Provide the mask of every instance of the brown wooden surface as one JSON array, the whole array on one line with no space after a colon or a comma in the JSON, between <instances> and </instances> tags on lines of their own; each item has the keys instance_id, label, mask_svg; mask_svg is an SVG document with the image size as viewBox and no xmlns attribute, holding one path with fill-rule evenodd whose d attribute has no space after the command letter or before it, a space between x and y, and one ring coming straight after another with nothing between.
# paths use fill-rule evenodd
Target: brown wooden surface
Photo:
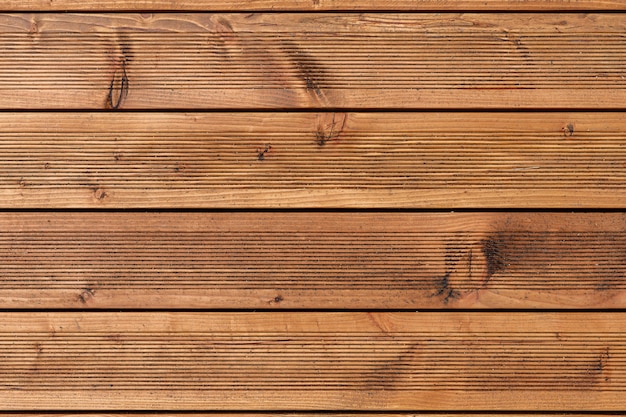
<instances>
[{"instance_id":1,"label":"brown wooden surface","mask_svg":"<svg viewBox=\"0 0 626 417\"><path fill-rule=\"evenodd\" d=\"M50 208L69 207L92 208L298 208L334 207L463 208L620 208L626 199L626 157L623 150L626 121L625 113L343 113L0 113L0 160L4 174L0 177L0 208Z\"/></svg>"},{"instance_id":2,"label":"brown wooden surface","mask_svg":"<svg viewBox=\"0 0 626 417\"><path fill-rule=\"evenodd\" d=\"M626 410L626 177L625 172L626 92L625 0L180 0L8 0L0 2L0 253L0 417L158 417L463 417L615 415ZM324 211L317 208L358 208L364 211Z\"/></svg>"},{"instance_id":3,"label":"brown wooden surface","mask_svg":"<svg viewBox=\"0 0 626 417\"><path fill-rule=\"evenodd\" d=\"M8 410L36 409L93 410L145 409L284 410L302 409L321 410L374 410L415 409L446 410L460 406L467 410L501 409L518 410L588 410L591 403L596 410L615 410L625 408L626 321L622 314L598 313L511 313L506 315L487 313L304 313L0 313L0 346L9 347L1 363L0 399Z\"/></svg>"},{"instance_id":4,"label":"brown wooden surface","mask_svg":"<svg viewBox=\"0 0 626 417\"><path fill-rule=\"evenodd\" d=\"M273 0L142 0L3 0L0 4L0 10L5 11L155 11L196 11L200 12L211 11L323 11L380 10L413 11L436 10L499 10L508 11L512 10L549 11L578 10L626 10L626 3L622 0L443 0Z\"/></svg>"},{"instance_id":5,"label":"brown wooden surface","mask_svg":"<svg viewBox=\"0 0 626 417\"><path fill-rule=\"evenodd\" d=\"M356 417L364 417L372 414L371 413L355 412L351 413L341 412L308 412L304 413L292 412L201 412L192 413L188 412L160 412L156 413L144 412L134 412L130 413L126 412L69 412L34 412L26 413L4 412L0 413L4 417L81 417L129 417L133 416L144 417L233 417L237 416L244 417ZM470 412L452 413L404 412L396 412L388 413L376 413L376 417L490 417L499 417L510 416L521 417L536 417L538 414L508 413L480 413ZM565 417L600 417L607 415L603 413L586 413L582 414L574 413L559 413L558 416ZM552 413L546 413L542 415L555 415ZM620 415L615 412L614 416Z\"/></svg>"},{"instance_id":6,"label":"brown wooden surface","mask_svg":"<svg viewBox=\"0 0 626 417\"><path fill-rule=\"evenodd\" d=\"M268 309L291 308L301 309L546 308L625 308L626 224L625 214L509 213L410 214L406 213L205 213L2 213L0 217L0 308L107 308L160 309L173 308Z\"/></svg>"},{"instance_id":7,"label":"brown wooden surface","mask_svg":"<svg viewBox=\"0 0 626 417\"><path fill-rule=\"evenodd\" d=\"M351 413L341 412L309 412L303 413L278 411L272 412L238 412L234 413L224 412L187 412L183 413L179 412L160 412L156 413L144 412L99 412L95 411L85 412L38 412L34 411L29 413L19 412L21 413L4 412L1 414L5 417L86 417L129 417L133 416L144 417L212 417L294 417L364 417L372 414L371 413L355 412ZM554 413L534 413L530 414L516 413L487 413L463 412L458 413L396 412L391 413L376 413L377 417L469 417L473 416L478 417L521 417L554 416ZM603 413L586 413L582 414L572 413L559 413L558 415L562 417L600 417L609 415L615 417L623 415L616 413L611 414Z\"/></svg>"},{"instance_id":8,"label":"brown wooden surface","mask_svg":"<svg viewBox=\"0 0 626 417\"><path fill-rule=\"evenodd\" d=\"M623 109L626 98L624 74L626 58L623 36L626 28L626 18L621 14L464 14L448 13L390 14L356 13L292 14L286 13L148 14L41 14L4 14L0 16L0 108L7 109L213 109L384 108L403 109L464 108Z\"/></svg>"}]
</instances>

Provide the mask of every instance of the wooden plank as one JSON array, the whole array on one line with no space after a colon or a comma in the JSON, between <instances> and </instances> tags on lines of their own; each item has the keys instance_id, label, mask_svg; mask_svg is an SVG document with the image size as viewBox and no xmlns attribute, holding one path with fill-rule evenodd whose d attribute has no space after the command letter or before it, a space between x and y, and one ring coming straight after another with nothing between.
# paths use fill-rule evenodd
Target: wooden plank
<instances>
[{"instance_id":1,"label":"wooden plank","mask_svg":"<svg viewBox=\"0 0 626 417\"><path fill-rule=\"evenodd\" d=\"M617 411L626 408L626 317L621 313L383 313L302 313L0 313L0 343L2 350L0 400L9 410L210 410L446 410L468 410Z\"/></svg>"},{"instance_id":2,"label":"wooden plank","mask_svg":"<svg viewBox=\"0 0 626 417\"><path fill-rule=\"evenodd\" d=\"M621 208L626 200L626 157L624 153L626 118L624 113L279 113L0 113L0 152L0 208L145 208L240 208L383 207L420 208Z\"/></svg>"},{"instance_id":3,"label":"wooden plank","mask_svg":"<svg viewBox=\"0 0 626 417\"><path fill-rule=\"evenodd\" d=\"M495 417L535 417L537 413L501 412L477 413L472 411L466 412L377 412L334 412L322 411L292 412L278 411L274 412L254 411L243 412L239 411L233 412L217 412L213 411L205 412L140 412L134 411L130 412L110 411L58 411L48 412L44 411L16 412L4 412L0 413L4 417L129 417L133 416L144 417L212 417L234 417L238 416L247 417L345 417L364 417L372 415L379 417ZM607 413L600 413L544 412L542 416L573 417L606 417ZM611 413L612 416L621 416L624 414Z\"/></svg>"},{"instance_id":4,"label":"wooden plank","mask_svg":"<svg viewBox=\"0 0 626 417\"><path fill-rule=\"evenodd\" d=\"M195 11L199 12L216 11L238 11L242 12L265 11L356 11L393 10L397 11L452 10L499 10L554 11L577 10L626 10L626 3L621 0L521 0L423 0L419 1L409 0L251 0L242 1L222 0L55 0L3 0L0 6L0 11L146 11Z\"/></svg>"},{"instance_id":5,"label":"wooden plank","mask_svg":"<svg viewBox=\"0 0 626 417\"><path fill-rule=\"evenodd\" d=\"M130 413L117 411L113 412L73 412L69 411L61 413L40 412L20 413L3 412L2 417L129 417L133 416L144 417L233 417L239 416L244 417L355 417L364 417L371 416L373 413L319 412L308 412L304 413L288 412L239 412L235 413L221 412L191 412L180 413L172 412L164 413L134 412ZM441 413L427 413L423 412L413 413L379 413L373 414L377 417L497 417L533 417L542 416L549 417L555 415L550 413L539 414L535 413L530 414L514 413L486 413L464 412ZM582 414L570 413L559 413L559 417L607 417L606 413L599 414L587 413ZM610 414L615 417L621 416L621 414Z\"/></svg>"},{"instance_id":6,"label":"wooden plank","mask_svg":"<svg viewBox=\"0 0 626 417\"><path fill-rule=\"evenodd\" d=\"M530 308L626 308L626 215L622 213L605 214L535 213L202 213L1 213L0 226L0 309L66 308L116 308L319 309Z\"/></svg>"},{"instance_id":7,"label":"wooden plank","mask_svg":"<svg viewBox=\"0 0 626 417\"><path fill-rule=\"evenodd\" d=\"M626 97L624 34L626 30L626 17L622 14L441 14L309 13L125 14L37 14L5 14L0 17L0 108L9 109L147 109L180 109L391 108L396 109L477 108L601 108L624 109Z\"/></svg>"}]
</instances>

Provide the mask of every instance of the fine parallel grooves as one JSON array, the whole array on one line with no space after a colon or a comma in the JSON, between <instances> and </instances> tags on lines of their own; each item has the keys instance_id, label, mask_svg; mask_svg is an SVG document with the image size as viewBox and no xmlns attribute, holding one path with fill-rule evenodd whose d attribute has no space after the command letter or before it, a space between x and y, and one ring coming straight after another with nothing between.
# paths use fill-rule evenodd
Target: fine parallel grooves
<instances>
[{"instance_id":1,"label":"fine parallel grooves","mask_svg":"<svg viewBox=\"0 0 626 417\"><path fill-rule=\"evenodd\" d=\"M437 42L411 41L407 36L384 39L388 35L380 34L375 42L367 38L336 39L337 35L309 37L297 47L285 48L280 38L246 40L244 35L240 35L247 49L238 61L228 60L215 51L218 41L192 38L192 42L160 35L164 38L146 42L133 38L134 49L156 51L159 45L171 45L171 50L133 54L133 60L140 61L132 66L133 88L173 87L194 89L213 88L299 88L303 85L299 75L301 68L286 68L282 64L270 69L257 63L268 55L300 54L303 49L312 55L302 59L302 65L315 65L320 61L325 63L325 71L332 74L332 79L315 82L319 89L395 88L399 89L416 88L440 89L513 86L520 88L584 88L587 83L596 88L614 88L623 82L625 52L621 35L598 40L600 45L583 41L584 35L549 43L544 38L523 37L526 47L534 53L515 54L510 51L510 39L499 40L509 48L504 48L497 42L481 42L475 39L457 39L447 36ZM6 63L0 71L0 88L12 87L17 83L16 72L30 80L30 88L57 88L61 81L66 88L85 88L102 89L102 84L92 82L100 76L102 64L98 57L105 54L112 41L67 42L46 37L45 44L38 48L27 47L33 41L17 42L4 41ZM570 49L574 47L579 51L575 58L555 56L554 49ZM68 78L68 71L80 64L81 76ZM535 44L546 46L546 42L551 48L534 52ZM96 55L87 59L87 50ZM167 76L161 71L172 71ZM459 44L450 47L453 40Z\"/></svg>"},{"instance_id":2,"label":"fine parallel grooves","mask_svg":"<svg viewBox=\"0 0 626 417\"><path fill-rule=\"evenodd\" d=\"M75 207L141 207L148 203L172 208L238 206L243 202L259 207L274 207L276 198L283 193L289 206L329 205L406 207L407 202L414 207L462 207L469 200L486 208L517 203L522 207L600 206L619 207L626 194L626 155L623 151L625 120L623 113L332 113L51 113L1 113L0 163L4 169L0 183L1 207L22 207L48 205ZM579 198L581 191L601 199ZM480 200L487 194L494 198Z\"/></svg>"},{"instance_id":3,"label":"fine parallel grooves","mask_svg":"<svg viewBox=\"0 0 626 417\"><path fill-rule=\"evenodd\" d=\"M235 2L227 0L178 0L174 2L170 0L53 0L4 0L1 4L2 10L11 11L84 11L88 12L111 11L194 11L202 12L215 11L236 11L247 12L270 11L299 11L303 12L338 11L393 11L472 10L507 10L540 11L544 12L570 10L623 10L626 6L624 0L528 0L512 2L504 0L424 0L417 2L410 0L249 0L243 2Z\"/></svg>"},{"instance_id":4,"label":"fine parallel grooves","mask_svg":"<svg viewBox=\"0 0 626 417\"><path fill-rule=\"evenodd\" d=\"M0 363L0 417L102 416L291 417L404 417L515 416L580 412L607 415L626 408L626 214L621 212L626 196L625 114L613 111L626 109L625 0L397 0L251 0L247 1L203 0L5 0L1 5L0 38ZM369 211L249 211L245 209L313 208L361 208ZM127 208L165 208L170 212L123 212ZM266 113L192 112L257 109ZM440 212L409 212L409 208L437 208ZM100 110L164 110L131 113ZM565 213L566 207L596 211ZM487 210L516 207L518 212ZM443 213L456 208L474 211Z\"/></svg>"},{"instance_id":5,"label":"fine parallel grooves","mask_svg":"<svg viewBox=\"0 0 626 417\"><path fill-rule=\"evenodd\" d=\"M279 218L264 213L178 214L152 213L121 214L7 213L0 216L0 308L233 308L450 308L518 307L601 308L625 308L626 223L623 214L506 213L446 214L282 213Z\"/></svg>"},{"instance_id":6,"label":"fine parallel grooves","mask_svg":"<svg viewBox=\"0 0 626 417\"><path fill-rule=\"evenodd\" d=\"M448 404L466 396L468 409L497 403L513 396L532 394L524 409L551 408L559 405L559 396L579 398L572 406L594 397L604 397L612 407L622 405L626 386L625 322L621 315L601 313L585 314L586 325L576 322L584 317L575 313L524 313L507 318L486 313L472 315L431 313L310 313L2 313L4 324L0 325L0 348L7 346L1 364L0 398L14 397L13 406L16 410L31 406L33 396L47 398L39 407L53 404L77 393L90 393L91 404L101 407L105 398L112 408L122 406L134 409L155 392L189 398L220 410L249 401L247 394L267 395L264 409L281 409L287 404L300 404L304 395L313 395L319 406L326 407L337 398L349 399L363 394L394 407L430 408L434 402L427 397L436 393L446 393L436 409L445 409ZM129 393L114 399L111 393ZM371 403L364 403L359 408L370 409Z\"/></svg>"},{"instance_id":7,"label":"fine parallel grooves","mask_svg":"<svg viewBox=\"0 0 626 417\"><path fill-rule=\"evenodd\" d=\"M386 412L342 412L338 411L308 412L281 411L265 412L253 411L219 412L212 411L206 412L193 411L189 412L157 412L135 411L131 412L118 410L113 412L106 412L106 416L113 417L161 417L165 414L169 417L367 417L374 414L378 417L414 417L415 413L397 412L392 413ZM523 417L530 417L537 416L537 413L515 413L499 412L486 413L466 412L432 413L420 412L419 415L425 417L463 417L467 416L482 417L504 417L508 416ZM82 417L99 416L103 413L69 411L61 413L57 412L2 412L2 417L57 417L61 414L65 417ZM595 417L618 416L618 413L584 413L580 414L572 413L554 413L544 412L540 415L547 416L588 417Z\"/></svg>"},{"instance_id":8,"label":"fine parallel grooves","mask_svg":"<svg viewBox=\"0 0 626 417\"><path fill-rule=\"evenodd\" d=\"M190 108L357 108L361 107L412 108L446 107L451 108L499 107L589 108L598 103L598 93L605 105L623 109L625 63L624 24L620 16L565 14L561 20L553 20L551 15L520 15L452 14L270 14L167 14L149 15L72 14L0 15L0 46L3 51L0 72L0 106L6 108ZM112 89L118 91L119 101L111 102Z\"/></svg>"}]
</instances>

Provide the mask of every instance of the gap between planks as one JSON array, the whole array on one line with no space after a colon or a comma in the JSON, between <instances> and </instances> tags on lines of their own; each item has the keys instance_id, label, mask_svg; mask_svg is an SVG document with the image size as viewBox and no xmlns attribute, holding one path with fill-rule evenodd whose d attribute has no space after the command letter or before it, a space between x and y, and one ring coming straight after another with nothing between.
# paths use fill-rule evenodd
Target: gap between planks
<instances>
[{"instance_id":1,"label":"gap between planks","mask_svg":"<svg viewBox=\"0 0 626 417\"><path fill-rule=\"evenodd\" d=\"M533 309L626 308L625 264L626 220L624 213L240 213L0 213L0 309L146 309L469 309L502 308Z\"/></svg>"}]
</instances>

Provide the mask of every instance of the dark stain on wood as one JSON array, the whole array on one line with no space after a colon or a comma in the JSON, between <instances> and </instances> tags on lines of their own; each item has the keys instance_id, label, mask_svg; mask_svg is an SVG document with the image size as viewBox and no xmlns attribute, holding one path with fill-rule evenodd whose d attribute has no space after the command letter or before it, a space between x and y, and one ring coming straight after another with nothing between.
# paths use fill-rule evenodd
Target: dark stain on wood
<instances>
[{"instance_id":1,"label":"dark stain on wood","mask_svg":"<svg viewBox=\"0 0 626 417\"><path fill-rule=\"evenodd\" d=\"M562 129L564 136L569 137L573 136L574 134L575 129L573 124L571 123L569 123L564 127Z\"/></svg>"},{"instance_id":2,"label":"dark stain on wood","mask_svg":"<svg viewBox=\"0 0 626 417\"><path fill-rule=\"evenodd\" d=\"M456 299L461 295L459 291L451 287L450 282L450 278L451 272L447 271L443 276L438 278L437 285L437 289L433 296L437 297L442 295L444 304L448 304L450 300Z\"/></svg>"},{"instance_id":3,"label":"dark stain on wood","mask_svg":"<svg viewBox=\"0 0 626 417\"><path fill-rule=\"evenodd\" d=\"M293 43L287 41L283 41L283 50L290 59L297 71L299 77L303 82L305 87L308 92L312 92L317 99L323 103L327 101L322 86L327 85L328 73L320 62L313 56Z\"/></svg>"},{"instance_id":4,"label":"dark stain on wood","mask_svg":"<svg viewBox=\"0 0 626 417\"><path fill-rule=\"evenodd\" d=\"M228 19L222 16L217 16L214 27L216 32L220 34L231 34L235 33L235 32L231 24L228 20Z\"/></svg>"},{"instance_id":5,"label":"dark stain on wood","mask_svg":"<svg viewBox=\"0 0 626 417\"><path fill-rule=\"evenodd\" d=\"M523 223L501 225L495 231L479 242L483 254L485 267L483 285L487 284L496 276L506 271L513 275L519 274L540 273L549 275L564 268L575 268L579 264L581 269L577 272L579 284L564 282L560 284L552 281L537 287L555 290L568 290L578 287L592 289L602 292L607 292L610 297L612 292L626 288L625 274L626 270L626 234L622 232L595 230L597 231L580 233L574 230L529 230Z\"/></svg>"},{"instance_id":6,"label":"dark stain on wood","mask_svg":"<svg viewBox=\"0 0 626 417\"><path fill-rule=\"evenodd\" d=\"M128 95L130 85L126 69L126 64L124 60L120 64L120 68L115 70L109 86L109 91L105 108L110 109L118 109L124 100Z\"/></svg>"},{"instance_id":7,"label":"dark stain on wood","mask_svg":"<svg viewBox=\"0 0 626 417\"><path fill-rule=\"evenodd\" d=\"M347 117L347 113L340 113L332 112L332 117L329 121L326 113L320 114L319 113L317 121L318 121L315 137L316 137L315 141L318 146L323 147L329 142L339 140L340 136L343 132L346 124Z\"/></svg>"},{"instance_id":8,"label":"dark stain on wood","mask_svg":"<svg viewBox=\"0 0 626 417\"><path fill-rule=\"evenodd\" d=\"M421 346L419 342L415 342L408 345L395 357L376 366L365 376L366 385L366 389L377 390L384 390L397 388L401 384L400 380L406 372L406 368L412 364Z\"/></svg>"},{"instance_id":9,"label":"dark stain on wood","mask_svg":"<svg viewBox=\"0 0 626 417\"><path fill-rule=\"evenodd\" d=\"M272 151L272 146L269 144L265 144L262 148L257 148L256 153L257 151L257 160L259 161L263 161L266 159L266 155Z\"/></svg>"},{"instance_id":10,"label":"dark stain on wood","mask_svg":"<svg viewBox=\"0 0 626 417\"><path fill-rule=\"evenodd\" d=\"M173 170L175 173L179 173L184 172L187 170L187 165L183 163L176 163L173 168Z\"/></svg>"},{"instance_id":11,"label":"dark stain on wood","mask_svg":"<svg viewBox=\"0 0 626 417\"><path fill-rule=\"evenodd\" d=\"M486 275L484 279L484 283L487 284L494 274L505 270L506 266L506 244L507 240L501 235L481 240L481 248L485 259L486 267Z\"/></svg>"},{"instance_id":12,"label":"dark stain on wood","mask_svg":"<svg viewBox=\"0 0 626 417\"><path fill-rule=\"evenodd\" d=\"M28 36L31 37L31 38L40 33L40 29L39 26L40 22L36 15L31 18L30 22L30 26L28 32Z\"/></svg>"},{"instance_id":13,"label":"dark stain on wood","mask_svg":"<svg viewBox=\"0 0 626 417\"><path fill-rule=\"evenodd\" d=\"M279 294L277 295L269 301L269 304L280 304L284 299L285 298L281 295Z\"/></svg>"},{"instance_id":14,"label":"dark stain on wood","mask_svg":"<svg viewBox=\"0 0 626 417\"><path fill-rule=\"evenodd\" d=\"M94 296L95 298L95 290L94 290L90 288L85 288L83 289L82 289L78 296L78 300L83 304L87 304Z\"/></svg>"},{"instance_id":15,"label":"dark stain on wood","mask_svg":"<svg viewBox=\"0 0 626 417\"><path fill-rule=\"evenodd\" d=\"M230 22L225 17L217 17L213 23L213 29L214 33L207 40L210 46L212 44L211 52L227 60L233 59L230 51L243 50L242 40L234 30Z\"/></svg>"},{"instance_id":16,"label":"dark stain on wood","mask_svg":"<svg viewBox=\"0 0 626 417\"><path fill-rule=\"evenodd\" d=\"M92 187L93 193L93 195L96 201L102 201L108 197L108 194L105 189L104 189L100 187L94 187L93 189Z\"/></svg>"},{"instance_id":17,"label":"dark stain on wood","mask_svg":"<svg viewBox=\"0 0 626 417\"><path fill-rule=\"evenodd\" d=\"M444 257L445 261L445 273L435 279L435 292L430 296L437 297L442 297L443 303L447 305L450 301L458 298L461 296L461 292L451 284L451 276L456 273L459 262L465 254L463 248L459 247L459 243L455 241L446 243L446 248Z\"/></svg>"},{"instance_id":18,"label":"dark stain on wood","mask_svg":"<svg viewBox=\"0 0 626 417\"><path fill-rule=\"evenodd\" d=\"M118 33L118 42L121 55L119 60L127 64L129 64L134 60L135 56L133 48L130 39L126 34Z\"/></svg>"},{"instance_id":19,"label":"dark stain on wood","mask_svg":"<svg viewBox=\"0 0 626 417\"><path fill-rule=\"evenodd\" d=\"M596 366L596 370L599 372L603 372L605 369L609 359L610 359L610 354L609 347L607 347L605 351L598 357Z\"/></svg>"},{"instance_id":20,"label":"dark stain on wood","mask_svg":"<svg viewBox=\"0 0 626 417\"><path fill-rule=\"evenodd\" d=\"M134 60L135 56L130 39L125 34L118 34L116 55L114 58L114 71L109 86L109 91L106 103L105 108L110 109L118 109L121 105L124 99L128 96L130 85L128 73L128 65Z\"/></svg>"},{"instance_id":21,"label":"dark stain on wood","mask_svg":"<svg viewBox=\"0 0 626 417\"><path fill-rule=\"evenodd\" d=\"M610 381L610 370L609 361L611 356L610 353L610 347L607 346L603 351L597 353L587 365L583 365L580 376L570 382L578 388L583 389L590 389L602 384Z\"/></svg>"}]
</instances>

